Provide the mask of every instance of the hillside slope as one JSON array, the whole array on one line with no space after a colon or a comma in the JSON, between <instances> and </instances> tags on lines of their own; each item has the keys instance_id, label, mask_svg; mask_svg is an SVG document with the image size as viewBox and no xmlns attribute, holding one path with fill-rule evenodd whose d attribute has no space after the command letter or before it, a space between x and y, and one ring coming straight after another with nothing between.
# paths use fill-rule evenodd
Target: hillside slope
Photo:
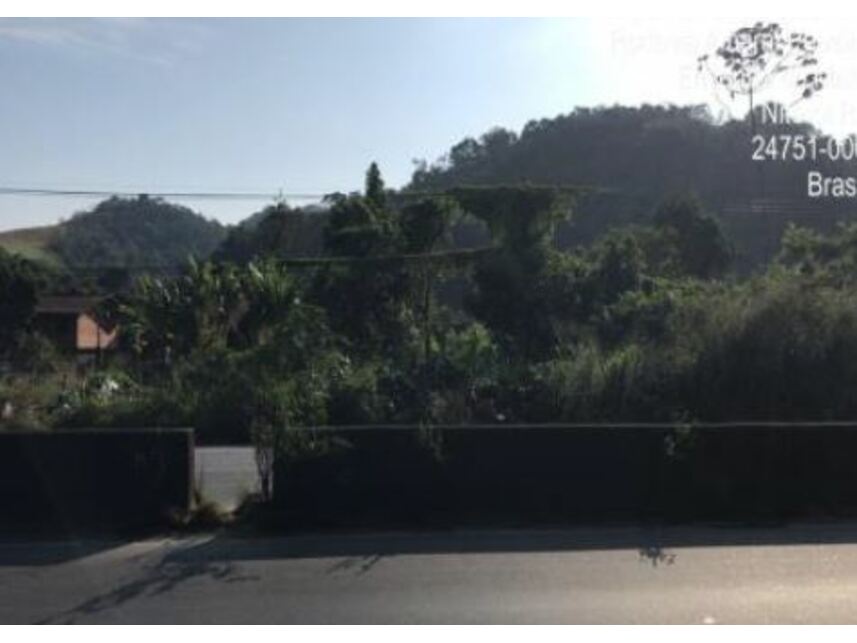
<instances>
[{"instance_id":1,"label":"hillside slope","mask_svg":"<svg viewBox=\"0 0 857 643\"><path fill-rule=\"evenodd\" d=\"M207 258L226 236L226 229L216 221L208 220L187 208L144 196L134 199L112 198L102 202L90 211L78 213L65 222L52 226L14 230L0 233L0 246L11 252L66 270L96 272L103 270L174 269L192 258Z\"/></svg>"},{"instance_id":2,"label":"hillside slope","mask_svg":"<svg viewBox=\"0 0 857 643\"><path fill-rule=\"evenodd\" d=\"M49 247L71 268L173 268L184 263L191 257L206 258L225 237L225 229L218 222L206 219L188 208L145 196L133 199L114 197L98 204L93 210L77 214L61 225Z\"/></svg>"},{"instance_id":3,"label":"hillside slope","mask_svg":"<svg viewBox=\"0 0 857 643\"><path fill-rule=\"evenodd\" d=\"M857 159L833 161L824 153L814 160L753 162L753 128L748 120L716 123L703 106L649 106L582 109L555 118L530 121L519 134L498 127L477 138L468 137L451 147L448 153L434 164L421 164L414 173L407 189L432 191L458 185L530 182L541 184L590 186L596 190L579 200L573 223L561 230L558 241L564 246L588 242L613 226L648 220L659 202L676 193L695 193L710 212L719 216L745 266L758 265L776 251L782 232L790 220L829 231L837 221L851 218L854 209L848 199L808 199L807 194L807 171L818 170L826 176L857 176ZM786 134L820 137L824 135L810 123L758 124L755 131L765 136Z\"/></svg>"},{"instance_id":4,"label":"hillside slope","mask_svg":"<svg viewBox=\"0 0 857 643\"><path fill-rule=\"evenodd\" d=\"M16 229L0 233L0 247L11 253L20 255L29 259L42 262L56 267L62 262L59 258L50 248L56 238L59 231L59 225Z\"/></svg>"}]
</instances>

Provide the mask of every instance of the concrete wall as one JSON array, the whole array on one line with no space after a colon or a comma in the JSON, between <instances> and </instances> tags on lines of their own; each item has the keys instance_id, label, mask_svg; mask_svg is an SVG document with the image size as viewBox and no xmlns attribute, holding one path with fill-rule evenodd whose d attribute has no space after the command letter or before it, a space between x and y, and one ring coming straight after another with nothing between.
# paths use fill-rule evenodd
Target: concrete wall
<instances>
[{"instance_id":1,"label":"concrete wall","mask_svg":"<svg viewBox=\"0 0 857 643\"><path fill-rule=\"evenodd\" d=\"M69 530L92 527L135 527L163 523L168 510L188 510L192 501L194 440L192 429L150 429L128 430L99 429L44 432L0 432L0 517L6 526L33 525Z\"/></svg>"},{"instance_id":2,"label":"concrete wall","mask_svg":"<svg viewBox=\"0 0 857 643\"><path fill-rule=\"evenodd\" d=\"M601 520L695 519L778 520L802 516L857 515L857 424L844 423L700 425L690 428L671 425L549 426L443 428L427 432L414 428L367 428L306 431L302 440L292 440L293 447L278 458L275 473L274 501L279 517L288 522L324 525L393 523L397 524L490 522L547 523Z\"/></svg>"}]
</instances>

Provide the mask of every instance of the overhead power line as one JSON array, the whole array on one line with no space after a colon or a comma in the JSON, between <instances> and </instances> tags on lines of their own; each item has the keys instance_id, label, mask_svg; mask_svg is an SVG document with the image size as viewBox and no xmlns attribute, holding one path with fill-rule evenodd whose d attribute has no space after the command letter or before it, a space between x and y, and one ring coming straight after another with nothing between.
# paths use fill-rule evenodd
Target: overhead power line
<instances>
[{"instance_id":1,"label":"overhead power line","mask_svg":"<svg viewBox=\"0 0 857 643\"><path fill-rule=\"evenodd\" d=\"M28 188L0 186L0 195L60 197L84 197L107 198L114 196L121 197L136 197L145 195L154 198L191 199L259 200L274 200L286 198L297 199L320 199L327 195L320 193L246 192L157 192L118 190L85 190L34 188Z\"/></svg>"},{"instance_id":2,"label":"overhead power line","mask_svg":"<svg viewBox=\"0 0 857 643\"><path fill-rule=\"evenodd\" d=\"M349 194L349 192L329 192L325 193L303 192L219 192L215 191L181 192L158 191L62 189L26 187L0 186L0 195L43 197L82 197L105 198L116 197L133 198L144 196L153 198L207 200L260 200L273 201L286 199L301 200L320 200L335 194ZM445 196L456 189L467 188L481 188L500 187L500 185L461 185L429 190L415 190L405 189L394 193L398 198ZM582 193L611 192L616 190L588 185L542 186L535 184L531 187L548 187L563 190L571 190Z\"/></svg>"}]
</instances>

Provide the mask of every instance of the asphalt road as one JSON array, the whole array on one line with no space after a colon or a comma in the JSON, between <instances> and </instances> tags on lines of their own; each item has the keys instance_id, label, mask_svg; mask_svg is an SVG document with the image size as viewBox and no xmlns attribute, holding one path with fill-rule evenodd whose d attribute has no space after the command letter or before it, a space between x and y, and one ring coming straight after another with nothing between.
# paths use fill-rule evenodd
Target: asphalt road
<instances>
[{"instance_id":1,"label":"asphalt road","mask_svg":"<svg viewBox=\"0 0 857 643\"><path fill-rule=\"evenodd\" d=\"M704 623L857 623L857 524L770 529L576 529L552 531L472 531L414 534L305 535L268 539L239 539L212 535L122 543L0 543L0 623Z\"/></svg>"}]
</instances>

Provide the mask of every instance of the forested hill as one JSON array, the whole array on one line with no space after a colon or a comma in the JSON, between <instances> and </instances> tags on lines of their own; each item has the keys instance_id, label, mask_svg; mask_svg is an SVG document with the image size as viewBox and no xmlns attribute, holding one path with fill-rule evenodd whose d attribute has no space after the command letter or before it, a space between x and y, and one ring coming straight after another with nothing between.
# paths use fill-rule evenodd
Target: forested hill
<instances>
[{"instance_id":1,"label":"forested hill","mask_svg":"<svg viewBox=\"0 0 857 643\"><path fill-rule=\"evenodd\" d=\"M849 199L806 199L807 170L816 169L827 175L857 176L857 161L834 162L821 154L815 162L780 161L754 162L751 120L717 123L703 106L618 106L592 109L582 108L556 118L530 121L520 133L494 128L478 138L467 138L454 145L442 159L431 165L421 164L414 173L409 189L428 190L464 184L496 184L528 181L539 184L588 185L599 189L579 201L576 222L564 232L563 245L588 240L613 225L642 220L650 216L658 203L670 194L694 192L712 213L719 215L738 250L756 255L775 242L788 220L797 218L811 227L829 228L833 220L850 215L851 205ZM757 134L821 134L812 124L765 125L757 118ZM758 255L753 262L767 258Z\"/></svg>"},{"instance_id":2,"label":"forested hill","mask_svg":"<svg viewBox=\"0 0 857 643\"><path fill-rule=\"evenodd\" d=\"M225 228L215 221L206 219L188 208L145 196L130 199L114 197L102 202L90 211L79 213L60 225L49 246L69 269L84 268L101 269L108 268L172 268L185 264L190 257L207 258L225 236Z\"/></svg>"}]
</instances>

